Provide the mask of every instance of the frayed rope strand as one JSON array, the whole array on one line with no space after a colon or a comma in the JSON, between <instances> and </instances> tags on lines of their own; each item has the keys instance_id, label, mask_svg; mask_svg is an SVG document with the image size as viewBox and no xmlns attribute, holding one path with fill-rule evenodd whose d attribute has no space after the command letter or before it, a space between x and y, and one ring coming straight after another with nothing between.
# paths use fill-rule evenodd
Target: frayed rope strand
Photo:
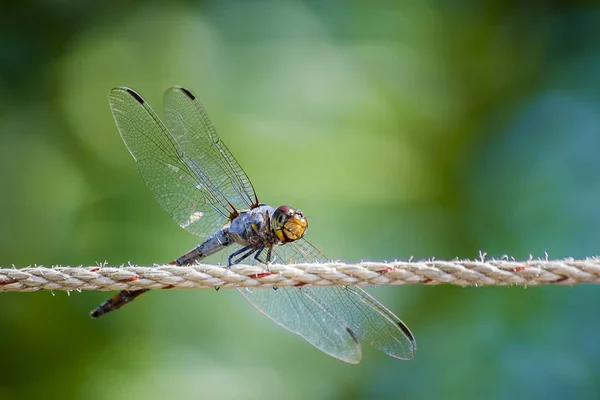
<instances>
[{"instance_id":1,"label":"frayed rope strand","mask_svg":"<svg viewBox=\"0 0 600 400\"><path fill-rule=\"evenodd\" d=\"M91 267L66 267L58 266L50 268L39 266L17 269L0 269L0 292L29 292L43 290L80 290L101 291L151 289L227 288L248 287L259 288L312 286L389 285L418 284L432 285L447 284L463 286L496 286L519 285L527 286L550 285L571 285L587 283L600 284L600 258L593 257L582 260L566 259L559 260L533 259L518 261L506 259L479 260L458 260L446 261L432 260L420 261L364 262L353 264L334 262L318 264L302 264L258 266L238 265L229 267L201 264L190 266L156 265L152 267L132 266L110 267L104 264Z\"/></svg>"}]
</instances>

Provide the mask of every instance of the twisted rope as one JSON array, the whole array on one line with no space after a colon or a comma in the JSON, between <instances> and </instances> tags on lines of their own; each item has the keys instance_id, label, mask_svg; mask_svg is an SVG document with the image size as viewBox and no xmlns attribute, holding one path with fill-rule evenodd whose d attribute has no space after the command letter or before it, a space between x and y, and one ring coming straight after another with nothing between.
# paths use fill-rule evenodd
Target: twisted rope
<instances>
[{"instance_id":1,"label":"twisted rope","mask_svg":"<svg viewBox=\"0 0 600 400\"><path fill-rule=\"evenodd\" d=\"M432 260L420 261L364 262L353 264L334 262L319 264L302 264L261 266L237 265L228 268L204 264L189 266L158 265L151 267L132 266L110 267L104 264L92 267L55 267L49 268L38 266L19 269L0 269L0 292L29 292L41 290L92 290L97 291L151 289L192 288L225 288L244 287L263 288L304 286L357 285L450 284L462 286L553 285L572 285L586 283L600 284L600 258L594 257L582 260L566 259L561 260L531 259L524 261L511 260L507 258L486 260L483 254L480 260L460 260L446 261Z\"/></svg>"}]
</instances>

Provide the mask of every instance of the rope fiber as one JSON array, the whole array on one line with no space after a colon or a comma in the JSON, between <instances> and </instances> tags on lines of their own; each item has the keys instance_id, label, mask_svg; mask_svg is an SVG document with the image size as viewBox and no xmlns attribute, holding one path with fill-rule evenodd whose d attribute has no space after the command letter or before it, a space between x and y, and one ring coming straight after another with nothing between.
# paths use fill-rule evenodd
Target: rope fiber
<instances>
[{"instance_id":1,"label":"rope fiber","mask_svg":"<svg viewBox=\"0 0 600 400\"><path fill-rule=\"evenodd\" d=\"M445 284L464 286L500 286L517 285L528 286L551 285L573 285L587 283L600 284L600 258L593 257L580 260L570 259L554 260L529 258L526 262L507 258L486 260L483 254L478 260L462 260L442 261L438 260L378 262L362 262L354 264L335 262L316 264L302 264L258 266L236 265L229 267L205 264L197 264L190 266L157 265L150 267L129 265L118 267L110 267L105 264L89 267L75 267L57 266L50 268L37 266L20 269L0 268L0 292L29 292L43 290L77 290L100 291L152 289L227 288L248 287L259 288L338 285L343 286L364 286L418 284L432 285Z\"/></svg>"}]
</instances>

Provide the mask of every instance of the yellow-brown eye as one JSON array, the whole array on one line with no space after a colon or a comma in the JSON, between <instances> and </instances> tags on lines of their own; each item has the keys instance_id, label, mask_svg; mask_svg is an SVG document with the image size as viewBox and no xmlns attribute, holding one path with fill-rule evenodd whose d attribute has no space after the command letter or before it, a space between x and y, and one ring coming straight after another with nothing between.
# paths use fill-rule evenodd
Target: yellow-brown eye
<instances>
[{"instance_id":1,"label":"yellow-brown eye","mask_svg":"<svg viewBox=\"0 0 600 400\"><path fill-rule=\"evenodd\" d=\"M282 205L276 209L271 218L271 226L274 233L282 243L288 243L300 239L306 232L308 227L308 223L302 212L299 210L295 210L288 206Z\"/></svg>"}]
</instances>

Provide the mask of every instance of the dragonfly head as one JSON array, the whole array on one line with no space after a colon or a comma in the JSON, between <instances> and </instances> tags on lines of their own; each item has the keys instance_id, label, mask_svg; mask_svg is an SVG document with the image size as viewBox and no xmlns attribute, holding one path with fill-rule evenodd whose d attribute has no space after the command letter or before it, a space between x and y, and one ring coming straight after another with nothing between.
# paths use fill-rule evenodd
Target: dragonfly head
<instances>
[{"instance_id":1,"label":"dragonfly head","mask_svg":"<svg viewBox=\"0 0 600 400\"><path fill-rule=\"evenodd\" d=\"M288 243L300 239L306 232L308 228L308 223L302 212L299 210L295 210L288 206L282 205L277 208L271 217L271 228L275 234L282 243Z\"/></svg>"}]
</instances>

